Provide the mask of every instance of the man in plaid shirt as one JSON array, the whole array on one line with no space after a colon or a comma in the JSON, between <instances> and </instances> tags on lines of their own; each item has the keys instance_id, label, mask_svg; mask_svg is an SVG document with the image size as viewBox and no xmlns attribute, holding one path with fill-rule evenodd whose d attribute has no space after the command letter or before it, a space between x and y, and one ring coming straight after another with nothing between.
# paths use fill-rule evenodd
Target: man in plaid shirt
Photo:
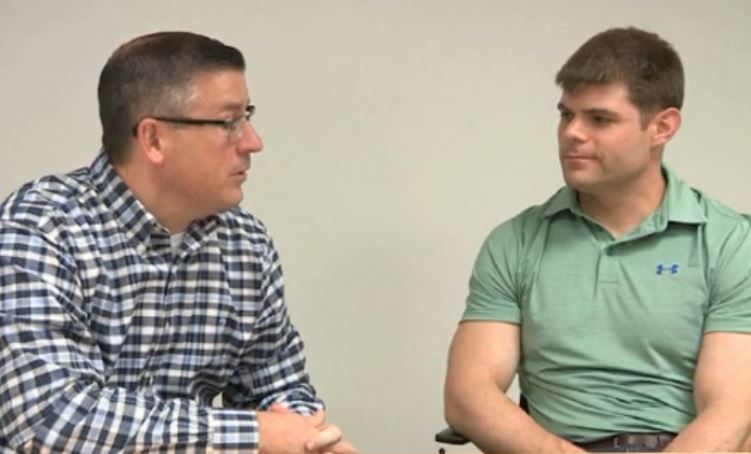
<instances>
[{"instance_id":1,"label":"man in plaid shirt","mask_svg":"<svg viewBox=\"0 0 751 454\"><path fill-rule=\"evenodd\" d=\"M323 452L346 453L355 451L336 426L326 424L323 407L306 375L302 340L287 316L279 257L261 221L238 207L250 166L250 155L262 150L262 141L249 120L253 111L244 77L245 62L240 51L210 38L185 32L165 32L135 38L115 51L101 73L98 91L104 148L90 166L65 175L43 177L20 188L0 206L0 447L9 452L153 452L258 451L263 453ZM212 407L212 400L221 393L224 407Z\"/></svg>"}]
</instances>

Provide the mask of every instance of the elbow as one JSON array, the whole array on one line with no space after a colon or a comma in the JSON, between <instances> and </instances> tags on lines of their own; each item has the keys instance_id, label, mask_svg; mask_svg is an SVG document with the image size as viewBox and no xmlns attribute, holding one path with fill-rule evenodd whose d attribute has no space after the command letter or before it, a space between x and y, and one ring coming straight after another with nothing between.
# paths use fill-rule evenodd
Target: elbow
<instances>
[{"instance_id":1,"label":"elbow","mask_svg":"<svg viewBox=\"0 0 751 454\"><path fill-rule=\"evenodd\" d=\"M461 393L457 392L447 387L444 394L444 421L451 427L457 429L461 428L461 422L466 419L466 410L467 410L465 402L461 398Z\"/></svg>"},{"instance_id":2,"label":"elbow","mask_svg":"<svg viewBox=\"0 0 751 454\"><path fill-rule=\"evenodd\" d=\"M455 405L448 402L444 402L444 419L447 424L451 427L455 427L455 425L459 418L459 413Z\"/></svg>"}]
</instances>

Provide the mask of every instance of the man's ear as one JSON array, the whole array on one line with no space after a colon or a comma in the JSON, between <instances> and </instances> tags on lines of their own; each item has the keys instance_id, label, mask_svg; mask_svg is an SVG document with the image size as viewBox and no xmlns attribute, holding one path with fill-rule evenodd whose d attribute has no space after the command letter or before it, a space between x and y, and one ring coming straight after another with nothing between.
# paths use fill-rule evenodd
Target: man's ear
<instances>
[{"instance_id":1,"label":"man's ear","mask_svg":"<svg viewBox=\"0 0 751 454\"><path fill-rule=\"evenodd\" d=\"M141 120L136 129L136 139L139 146L139 150L148 161L155 165L160 165L164 159L164 147L165 143L161 126L156 120L149 118L145 118Z\"/></svg>"},{"instance_id":2,"label":"man's ear","mask_svg":"<svg viewBox=\"0 0 751 454\"><path fill-rule=\"evenodd\" d=\"M671 107L658 112L651 121L649 127L653 129L652 134L652 147L660 147L665 145L677 132L680 127L682 120L681 111L674 107Z\"/></svg>"}]
</instances>

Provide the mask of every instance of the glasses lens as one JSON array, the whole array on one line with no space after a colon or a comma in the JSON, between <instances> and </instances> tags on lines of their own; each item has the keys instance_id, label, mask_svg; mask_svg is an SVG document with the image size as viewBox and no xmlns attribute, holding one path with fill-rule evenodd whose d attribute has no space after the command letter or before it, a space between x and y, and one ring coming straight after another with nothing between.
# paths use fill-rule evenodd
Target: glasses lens
<instances>
[{"instance_id":1,"label":"glasses lens","mask_svg":"<svg viewBox=\"0 0 751 454\"><path fill-rule=\"evenodd\" d=\"M244 125L248 124L248 120L244 117L237 119L233 122L228 131L229 139L232 143L238 142L241 138L244 130Z\"/></svg>"},{"instance_id":2,"label":"glasses lens","mask_svg":"<svg viewBox=\"0 0 751 454\"><path fill-rule=\"evenodd\" d=\"M255 112L255 105L248 105L245 110L245 114L244 116L233 121L229 129L229 140L233 143L240 141L246 124L250 123L250 119Z\"/></svg>"},{"instance_id":3,"label":"glasses lens","mask_svg":"<svg viewBox=\"0 0 751 454\"><path fill-rule=\"evenodd\" d=\"M255 106L251 105L247 105L245 110L245 114L241 117L225 122L224 126L228 133L228 140L232 143L238 142L242 137L245 125L249 123L252 116L255 110Z\"/></svg>"}]
</instances>

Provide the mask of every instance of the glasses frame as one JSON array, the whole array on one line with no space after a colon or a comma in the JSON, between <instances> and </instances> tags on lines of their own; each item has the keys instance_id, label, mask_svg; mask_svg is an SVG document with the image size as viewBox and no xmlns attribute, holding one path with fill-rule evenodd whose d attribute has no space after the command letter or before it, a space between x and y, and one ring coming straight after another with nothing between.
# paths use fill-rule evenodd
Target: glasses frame
<instances>
[{"instance_id":1,"label":"glasses frame","mask_svg":"<svg viewBox=\"0 0 751 454\"><path fill-rule=\"evenodd\" d=\"M230 142L234 142L239 141L244 125L250 122L251 117L255 114L256 106L252 104L248 104L245 108L245 113L239 117L227 119L212 119L184 117L148 116L143 117L133 126L132 131L133 136L137 136L137 128L141 121L146 118L151 118L155 120L171 123L192 126L214 126L219 127L227 131Z\"/></svg>"}]
</instances>

